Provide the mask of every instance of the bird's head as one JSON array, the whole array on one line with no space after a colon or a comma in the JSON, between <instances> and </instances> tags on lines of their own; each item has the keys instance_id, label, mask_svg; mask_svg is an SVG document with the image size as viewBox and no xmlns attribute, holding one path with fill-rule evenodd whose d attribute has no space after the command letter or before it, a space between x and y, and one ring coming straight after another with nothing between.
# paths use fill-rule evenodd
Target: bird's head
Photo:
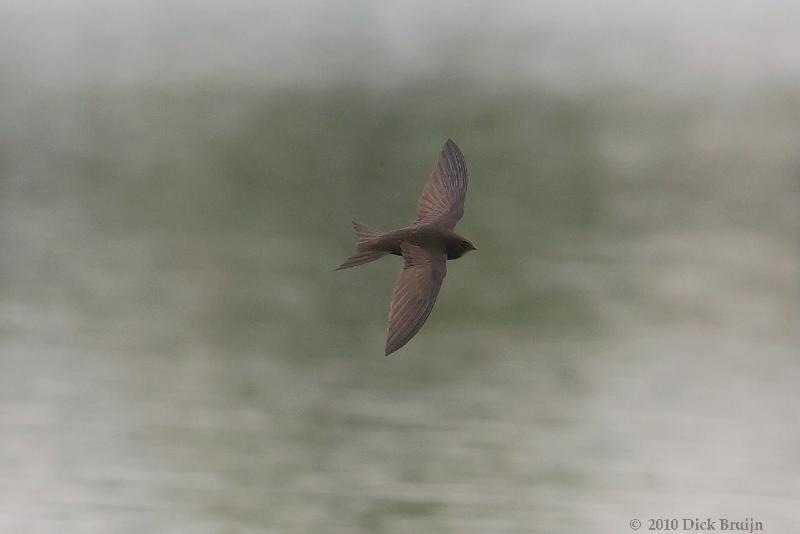
<instances>
[{"instance_id":1,"label":"bird's head","mask_svg":"<svg viewBox=\"0 0 800 534\"><path fill-rule=\"evenodd\" d=\"M460 253L459 256L465 254L465 253L470 251L477 250L475 246L468 240L466 239L462 239L459 244Z\"/></svg>"}]
</instances>

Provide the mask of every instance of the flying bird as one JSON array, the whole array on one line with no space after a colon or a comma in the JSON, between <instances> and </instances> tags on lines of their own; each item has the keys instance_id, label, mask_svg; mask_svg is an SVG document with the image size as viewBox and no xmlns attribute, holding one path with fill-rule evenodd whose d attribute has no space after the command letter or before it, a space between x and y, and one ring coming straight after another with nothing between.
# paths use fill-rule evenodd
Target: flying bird
<instances>
[{"instance_id":1,"label":"flying bird","mask_svg":"<svg viewBox=\"0 0 800 534\"><path fill-rule=\"evenodd\" d=\"M371 262L390 254L403 256L404 265L395 283L391 300L385 350L387 356L404 346L422 327L432 310L446 273L446 261L459 258L466 253L477 248L468 240L452 231L463 214L468 182L467 167L463 154L454 141L448 139L418 201L416 222L407 227L387 232L380 232L353 221L357 239L356 252L336 269L346 269Z\"/></svg>"}]
</instances>

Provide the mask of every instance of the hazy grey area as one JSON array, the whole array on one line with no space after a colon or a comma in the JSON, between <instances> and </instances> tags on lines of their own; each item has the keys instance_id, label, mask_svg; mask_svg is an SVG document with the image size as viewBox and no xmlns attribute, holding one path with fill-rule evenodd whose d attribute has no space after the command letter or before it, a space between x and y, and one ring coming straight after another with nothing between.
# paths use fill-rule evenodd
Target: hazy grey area
<instances>
[{"instance_id":1,"label":"hazy grey area","mask_svg":"<svg viewBox=\"0 0 800 534\"><path fill-rule=\"evenodd\" d=\"M632 519L665 518L755 518L771 534L800 529L800 361L798 357L800 240L800 4L789 2L440 2L208 2L19 2L0 4L0 532L51 533L444 533L622 533ZM332 272L353 250L352 219L386 230L412 222L418 195L446 137L457 140L470 164L471 185L461 230L480 250L452 263L436 308L421 334L390 359L382 356L388 301L400 261L395 257L350 271Z\"/></svg>"}]
</instances>

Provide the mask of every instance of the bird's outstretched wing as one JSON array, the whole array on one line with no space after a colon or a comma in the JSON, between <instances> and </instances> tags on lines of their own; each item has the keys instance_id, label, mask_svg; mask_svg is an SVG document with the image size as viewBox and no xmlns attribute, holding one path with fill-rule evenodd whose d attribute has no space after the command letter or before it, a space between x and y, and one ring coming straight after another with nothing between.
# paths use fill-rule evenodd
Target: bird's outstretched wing
<instances>
[{"instance_id":1,"label":"bird's outstretched wing","mask_svg":"<svg viewBox=\"0 0 800 534\"><path fill-rule=\"evenodd\" d=\"M466 162L462 153L454 141L448 139L444 146L434 169L418 201L416 224L436 224L450 229L454 228L458 220L462 218L468 183L468 175Z\"/></svg>"},{"instance_id":2,"label":"bird's outstretched wing","mask_svg":"<svg viewBox=\"0 0 800 534\"><path fill-rule=\"evenodd\" d=\"M395 284L390 306L385 355L388 355L402 347L418 332L429 316L434 304L446 273L446 253L430 251L404 241L401 246L405 264L399 275Z\"/></svg>"}]
</instances>

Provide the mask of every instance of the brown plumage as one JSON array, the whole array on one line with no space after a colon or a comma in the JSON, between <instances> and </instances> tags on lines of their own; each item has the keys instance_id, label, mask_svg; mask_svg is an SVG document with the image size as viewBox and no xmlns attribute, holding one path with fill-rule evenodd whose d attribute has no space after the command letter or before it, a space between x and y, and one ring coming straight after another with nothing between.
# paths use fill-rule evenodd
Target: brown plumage
<instances>
[{"instance_id":1,"label":"brown plumage","mask_svg":"<svg viewBox=\"0 0 800 534\"><path fill-rule=\"evenodd\" d=\"M385 352L387 356L407 343L420 329L430 314L446 273L446 260L459 258L467 252L475 249L471 242L455 233L453 229L458 221L462 217L468 182L466 162L459 148L452 140L448 139L419 199L416 220L411 226L388 232L378 232L358 223L353 223L357 236L357 251L336 270L344 269L371 262L388 254L401 255L405 263L395 283L390 307Z\"/></svg>"}]
</instances>

